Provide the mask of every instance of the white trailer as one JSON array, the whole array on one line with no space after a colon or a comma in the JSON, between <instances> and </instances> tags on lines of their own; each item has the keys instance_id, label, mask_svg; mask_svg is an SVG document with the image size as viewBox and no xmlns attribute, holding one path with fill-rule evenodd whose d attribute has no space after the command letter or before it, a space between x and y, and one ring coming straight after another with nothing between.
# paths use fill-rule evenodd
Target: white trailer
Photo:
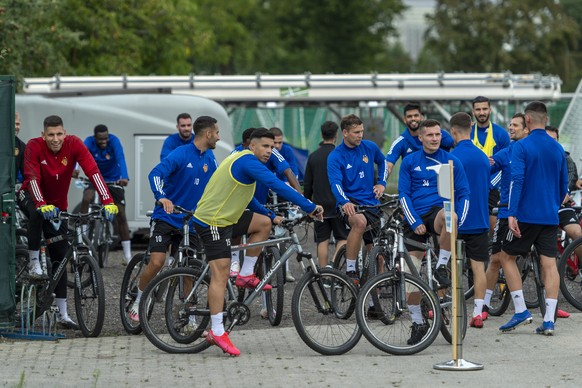
<instances>
[{"instance_id":1,"label":"white trailer","mask_svg":"<svg viewBox=\"0 0 582 388\"><path fill-rule=\"evenodd\" d=\"M155 94L113 94L94 96L60 96L16 95L16 110L20 113L22 122L19 137L25 142L34 137L40 136L44 118L50 115L57 115L62 117L67 134L76 135L83 140L88 136L92 136L94 127L98 124L105 124L111 133L119 137L123 145L130 181L126 189L126 209L129 226L132 231L148 227L149 220L145 213L154 207L154 199L146 176L158 162L162 144L166 137L176 132L176 118L178 114L185 112L190 114L194 121L198 116L205 115L212 116L218 120L221 138L214 153L220 163L233 149L232 128L227 112L220 104L206 98L189 95ZM73 179L69 193L69 205L70 211L80 202L82 191L75 188Z\"/></svg>"}]
</instances>

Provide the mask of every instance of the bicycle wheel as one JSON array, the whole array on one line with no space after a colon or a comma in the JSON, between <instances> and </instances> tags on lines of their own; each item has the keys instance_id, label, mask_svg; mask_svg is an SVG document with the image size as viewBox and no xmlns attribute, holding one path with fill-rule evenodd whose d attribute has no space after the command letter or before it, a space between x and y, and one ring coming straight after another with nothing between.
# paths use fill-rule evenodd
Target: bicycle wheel
<instances>
[{"instance_id":1,"label":"bicycle wheel","mask_svg":"<svg viewBox=\"0 0 582 388\"><path fill-rule=\"evenodd\" d=\"M466 260L463 266L463 284L464 296L465 300L467 300L474 296L474 292L473 273L470 263Z\"/></svg>"},{"instance_id":2,"label":"bicycle wheel","mask_svg":"<svg viewBox=\"0 0 582 388\"><path fill-rule=\"evenodd\" d=\"M272 326L278 326L282 320L284 303L284 290L285 276L281 267L276 272L271 282L272 289L267 291L263 291L264 294L268 320ZM267 247L261 252L260 259L262 263L263 276L268 273L274 263L280 259L280 251L275 247Z\"/></svg>"},{"instance_id":3,"label":"bicycle wheel","mask_svg":"<svg viewBox=\"0 0 582 388\"><path fill-rule=\"evenodd\" d=\"M450 293L450 288L445 290L438 290L437 294L440 303L442 315L442 323L440 329L442 336L448 343L452 343L452 338L453 312L452 297ZM467 309L465 301L464 299L461 303L461 322L462 338L465 337L467 329Z\"/></svg>"},{"instance_id":4,"label":"bicycle wheel","mask_svg":"<svg viewBox=\"0 0 582 388\"><path fill-rule=\"evenodd\" d=\"M333 264L333 268L337 269L341 271L345 272L345 260L346 246L345 244L337 250L335 254Z\"/></svg>"},{"instance_id":5,"label":"bicycle wheel","mask_svg":"<svg viewBox=\"0 0 582 388\"><path fill-rule=\"evenodd\" d=\"M132 320L129 316L129 312L137 296L139 279L142 272L145 268L145 261L144 263L145 253L138 253L131 259L126 268L123 277L120 292L119 302L121 321L124 328L128 334L137 334L141 333L142 329L139 323Z\"/></svg>"},{"instance_id":6,"label":"bicycle wheel","mask_svg":"<svg viewBox=\"0 0 582 388\"><path fill-rule=\"evenodd\" d=\"M558 264L558 268L560 276L560 289L563 295L569 303L577 309L582 311L582 276L580 276L582 272L582 257L576 253L582 251L582 238L579 238L568 245L561 256Z\"/></svg>"},{"instance_id":7,"label":"bicycle wheel","mask_svg":"<svg viewBox=\"0 0 582 388\"><path fill-rule=\"evenodd\" d=\"M540 309L542 317L546 316L545 315L546 309L545 294L545 290L542 279L540 257L535 253L530 253L530 255L536 255L531 257L531 261L532 275L534 280L536 296L537 296L537 303Z\"/></svg>"},{"instance_id":8,"label":"bicycle wheel","mask_svg":"<svg viewBox=\"0 0 582 388\"><path fill-rule=\"evenodd\" d=\"M102 268L108 265L108 257L110 249L111 237L111 230L112 226L111 222L105 220L99 223L101 225L99 233L100 233L100 237L98 243L96 247L98 258L99 264Z\"/></svg>"},{"instance_id":9,"label":"bicycle wheel","mask_svg":"<svg viewBox=\"0 0 582 388\"><path fill-rule=\"evenodd\" d=\"M522 281L522 288L525 302L528 309L534 309L540 307L540 302L538 298L536 282L534 273L530 257L531 253L529 253L525 256L517 256L516 260L519 271L520 270Z\"/></svg>"},{"instance_id":10,"label":"bicycle wheel","mask_svg":"<svg viewBox=\"0 0 582 388\"><path fill-rule=\"evenodd\" d=\"M356 316L365 338L377 348L385 352L396 355L408 355L417 353L427 348L435 339L438 334L441 320L441 311L435 295L424 281L407 273L393 271L380 274L369 280L359 293L356 306ZM376 306L375 315L367 314L367 310L375 296L379 296L380 306ZM423 320L421 324L413 321L413 312L417 319Z\"/></svg>"},{"instance_id":11,"label":"bicycle wheel","mask_svg":"<svg viewBox=\"0 0 582 388\"><path fill-rule=\"evenodd\" d=\"M100 333L103 326L105 315L105 292L102 275L99 267L95 260L88 254L83 254L78 257L78 264L75 275L76 281L74 292L75 309L80 329L85 337L97 337Z\"/></svg>"},{"instance_id":12,"label":"bicycle wheel","mask_svg":"<svg viewBox=\"0 0 582 388\"><path fill-rule=\"evenodd\" d=\"M511 298L510 292L504 279L499 279L493 291L488 312L492 316L501 316L507 309L509 305Z\"/></svg>"},{"instance_id":13,"label":"bicycle wheel","mask_svg":"<svg viewBox=\"0 0 582 388\"><path fill-rule=\"evenodd\" d=\"M352 349L358 342L361 336L361 331L357 323L354 312L357 293L357 289L345 274L335 269L325 268L320 270L318 276L311 271L304 274L296 286L292 300L292 315L295 328L305 344L318 353L325 355L338 355L343 354Z\"/></svg>"},{"instance_id":14,"label":"bicycle wheel","mask_svg":"<svg viewBox=\"0 0 582 388\"><path fill-rule=\"evenodd\" d=\"M150 342L158 348L169 353L197 353L211 346L205 341L205 331L209 329L210 317L208 306L208 279L200 279L200 272L192 268L180 267L162 272L151 281L145 289L141 297L139 311L140 323L144 333ZM157 294L159 289L166 289L165 297L161 298ZM184 284L193 284L195 288L188 292Z\"/></svg>"}]
</instances>

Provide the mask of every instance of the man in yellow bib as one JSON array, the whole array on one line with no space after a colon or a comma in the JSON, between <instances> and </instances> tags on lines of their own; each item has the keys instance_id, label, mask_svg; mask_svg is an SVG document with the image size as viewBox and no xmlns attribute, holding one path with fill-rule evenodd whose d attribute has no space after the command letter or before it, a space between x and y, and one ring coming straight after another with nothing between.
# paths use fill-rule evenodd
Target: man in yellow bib
<instances>
[{"instance_id":1,"label":"man in yellow bib","mask_svg":"<svg viewBox=\"0 0 582 388\"><path fill-rule=\"evenodd\" d=\"M321 220L323 213L322 207L314 204L279 179L264 165L271 155L274 144L274 135L266 129L257 129L251 134L249 149L232 154L222 162L208 183L198 205L194 215L195 228L203 242L212 275L208 295L212 326L206 338L209 343L217 346L227 353L234 356L240 355L240 351L233 345L224 329L223 320L224 297L230 270L231 253L230 248L233 229L247 208L253 212L268 216L277 224L281 219L268 211L253 197L257 181L299 206L305 211ZM247 255L254 257L253 261L247 256L235 284L239 287L255 288L260 282L254 273L254 265L261 248L247 249ZM249 243L264 240L261 236L251 235ZM265 285L264 289L270 289L271 285Z\"/></svg>"},{"instance_id":2,"label":"man in yellow bib","mask_svg":"<svg viewBox=\"0 0 582 388\"><path fill-rule=\"evenodd\" d=\"M476 146L484 152L488 158L505 148L509 146L510 140L508 133L504 128L494 123L490 120L491 110L489 98L478 96L472 100L472 111L476 121L473 125L471 138ZM489 188L489 207L490 231L493 231L496 221L496 216L492 215L493 208L497 207L500 197L498 188L501 180L501 171L491 176Z\"/></svg>"}]
</instances>

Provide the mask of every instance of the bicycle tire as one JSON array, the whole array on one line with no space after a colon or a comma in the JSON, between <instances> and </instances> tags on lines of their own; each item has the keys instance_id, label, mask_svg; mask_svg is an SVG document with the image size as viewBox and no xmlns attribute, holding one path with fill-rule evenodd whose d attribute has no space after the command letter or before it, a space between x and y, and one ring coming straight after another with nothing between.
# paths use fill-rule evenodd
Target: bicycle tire
<instances>
[{"instance_id":1,"label":"bicycle tire","mask_svg":"<svg viewBox=\"0 0 582 388\"><path fill-rule=\"evenodd\" d=\"M546 312L545 289L543 283L541 271L541 265L539 256L532 258L532 266L534 278L536 295L537 295L537 300L538 304L542 317L544 317Z\"/></svg>"},{"instance_id":2,"label":"bicycle tire","mask_svg":"<svg viewBox=\"0 0 582 388\"><path fill-rule=\"evenodd\" d=\"M351 280L343 273L336 269L324 268L317 275L310 271L306 272L296 285L293 295L291 308L294 325L299 335L306 345L315 351L323 355L341 355L352 349L358 342L362 334L355 317L354 310L356 304L357 290Z\"/></svg>"},{"instance_id":3,"label":"bicycle tire","mask_svg":"<svg viewBox=\"0 0 582 388\"><path fill-rule=\"evenodd\" d=\"M510 291L505 281L500 282L498 281L493 291L491 298L488 314L492 316L500 316L506 311L509 306L511 299Z\"/></svg>"},{"instance_id":4,"label":"bicycle tire","mask_svg":"<svg viewBox=\"0 0 582 388\"><path fill-rule=\"evenodd\" d=\"M185 277L190 278L195 285L200 276L200 272L194 269L186 267L179 267L162 272L153 279L144 290L140 302L139 313L142 330L150 342L159 349L168 353L197 353L211 346L204 337L205 330L210 329L210 313L208 307L207 293L209 284L207 279L201 279L200 284L192 294L193 298L187 301L180 300L181 292L175 292L178 283L183 282ZM200 314L193 314L196 318L196 325L193 335L179 335L179 330L185 327L190 315L185 308L191 309L188 305L204 306L203 309L195 309ZM156 290L161 287L166 287L169 291L166 295L165 300L157 301ZM163 283L168 283L167 287Z\"/></svg>"},{"instance_id":5,"label":"bicycle tire","mask_svg":"<svg viewBox=\"0 0 582 388\"><path fill-rule=\"evenodd\" d=\"M279 267L271 281L272 290L263 291L265 298L265 307L267 311L267 315L269 322L272 326L278 326L281 322L283 314L284 302L284 293L285 275L283 270ZM280 259L280 251L275 247L266 247L261 253L262 268L263 270L263 276L268 273L274 263Z\"/></svg>"},{"instance_id":6,"label":"bicycle tire","mask_svg":"<svg viewBox=\"0 0 582 388\"><path fill-rule=\"evenodd\" d=\"M343 246L338 249L335 253L333 263L333 268L340 270L345 272L345 261L346 245L344 244Z\"/></svg>"},{"instance_id":7,"label":"bicycle tire","mask_svg":"<svg viewBox=\"0 0 582 388\"><path fill-rule=\"evenodd\" d=\"M581 247L582 247L582 237L568 244L561 256L558 265L558 269L560 276L560 289L563 295L570 304L578 310L582 311L582 278L579 271L582 267L582 258L577 255L575 251Z\"/></svg>"},{"instance_id":8,"label":"bicycle tire","mask_svg":"<svg viewBox=\"0 0 582 388\"><path fill-rule=\"evenodd\" d=\"M109 237L107 236L108 232L102 232L103 234L101 241L100 239L100 243L96 248L100 266L102 268L108 265L108 259L110 250ZM107 225L104 227L108 228L111 226ZM105 231L105 228L102 229Z\"/></svg>"},{"instance_id":9,"label":"bicycle tire","mask_svg":"<svg viewBox=\"0 0 582 388\"><path fill-rule=\"evenodd\" d=\"M522 284L522 288L525 302L527 309L534 309L539 307L540 303L537 291L537 285L534 273L530 259L531 252L524 256L517 256L516 261L521 274Z\"/></svg>"},{"instance_id":10,"label":"bicycle tire","mask_svg":"<svg viewBox=\"0 0 582 388\"><path fill-rule=\"evenodd\" d=\"M99 336L103 326L105 315L105 290L102 275L99 267L94 258L87 254L83 254L78 257L78 264L75 275L76 279L74 291L74 295L75 309L80 329L85 337L95 337ZM84 280L83 276L88 278ZM86 268L90 269L87 272Z\"/></svg>"},{"instance_id":11,"label":"bicycle tire","mask_svg":"<svg viewBox=\"0 0 582 388\"><path fill-rule=\"evenodd\" d=\"M134 255L126 267L122 280L120 292L119 304L121 321L125 331L129 334L140 334L142 331L141 325L137 322L133 321L129 316L129 312L137 296L139 279L142 272L145 267L145 253L139 253Z\"/></svg>"},{"instance_id":12,"label":"bicycle tire","mask_svg":"<svg viewBox=\"0 0 582 388\"><path fill-rule=\"evenodd\" d=\"M356 304L356 317L363 334L368 341L378 349L390 354L399 355L409 355L417 353L425 349L433 343L439 332L441 317L441 312L439 304L434 293L424 281L410 274L396 271L390 271L378 275L370 280L360 291ZM417 343L411 343L410 328L414 325L409 308L401 309L401 300L405 289L407 293L419 293L419 305L427 330ZM377 316L368 316L367 311L372 295L380 295L381 309L375 311L385 317L389 317L387 321L383 320ZM403 278L405 285L401 283Z\"/></svg>"},{"instance_id":13,"label":"bicycle tire","mask_svg":"<svg viewBox=\"0 0 582 388\"><path fill-rule=\"evenodd\" d=\"M452 327L453 315L452 298L449 294L445 294L442 296L438 296L440 305L441 305L442 319L440 330L443 337L448 343L452 343ZM468 321L467 310L465 300L463 300L461 304L461 308L462 314L461 322L462 338L464 339L467 329L467 319Z\"/></svg>"}]
</instances>

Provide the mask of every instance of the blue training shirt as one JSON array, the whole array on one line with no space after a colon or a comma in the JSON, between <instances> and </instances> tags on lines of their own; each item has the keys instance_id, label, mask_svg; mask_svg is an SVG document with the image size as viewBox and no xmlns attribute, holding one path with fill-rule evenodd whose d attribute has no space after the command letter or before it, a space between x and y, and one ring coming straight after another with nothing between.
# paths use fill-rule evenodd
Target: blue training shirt
<instances>
[{"instance_id":1,"label":"blue training shirt","mask_svg":"<svg viewBox=\"0 0 582 388\"><path fill-rule=\"evenodd\" d=\"M412 136L407 128L392 144L386 156L386 160L395 165L399 158L403 159L408 155L422 149L422 144L418 137L419 136ZM439 147L447 151L454 146L454 141L450 134L445 130L441 129L441 146Z\"/></svg>"},{"instance_id":2,"label":"blue training shirt","mask_svg":"<svg viewBox=\"0 0 582 388\"><path fill-rule=\"evenodd\" d=\"M558 212L560 206L568 192L568 174L565 153L561 145L546 133L545 129L539 128L531 131L529 135L513 145L511 156L511 178L508 215L516 218L521 222L542 225L559 225Z\"/></svg>"},{"instance_id":3,"label":"blue training shirt","mask_svg":"<svg viewBox=\"0 0 582 388\"><path fill-rule=\"evenodd\" d=\"M262 163L253 155L244 155L235 161L231 169L232 176L238 181L244 184L251 184L254 182L260 182L273 191L299 206L306 212L311 213L315 208L315 204L308 200L302 195L279 179ZM253 196L253 200L249 204L248 209L257 213L270 216L271 213L265 209L257 199Z\"/></svg>"},{"instance_id":4,"label":"blue training shirt","mask_svg":"<svg viewBox=\"0 0 582 388\"><path fill-rule=\"evenodd\" d=\"M368 140L362 140L361 144L353 148L348 147L343 142L334 149L328 157L327 164L328 177L331 189L336 199L338 206L342 206L347 203L352 201L358 204L365 205L374 205L380 202L375 197L373 190L375 183L374 165L378 165L378 177L377 184L386 185L387 173L387 164L383 154L376 144Z\"/></svg>"},{"instance_id":5,"label":"blue training shirt","mask_svg":"<svg viewBox=\"0 0 582 388\"><path fill-rule=\"evenodd\" d=\"M181 146L185 145L192 144L194 140L194 136L193 133L189 140L184 140L181 138L179 133L174 133L166 138L163 144L160 155L160 160L162 160L166 157L175 149Z\"/></svg>"},{"instance_id":6,"label":"blue training shirt","mask_svg":"<svg viewBox=\"0 0 582 388\"><path fill-rule=\"evenodd\" d=\"M286 160L278 151L277 149L273 148L271 155L265 166L272 172L278 176L282 175L285 170L290 167L289 163ZM259 181L257 181L254 196L261 204L265 204L267 201L268 193L269 189L266 185ZM230 153L239 152L245 149L241 145L239 145Z\"/></svg>"},{"instance_id":7,"label":"blue training shirt","mask_svg":"<svg viewBox=\"0 0 582 388\"><path fill-rule=\"evenodd\" d=\"M291 147L287 144L283 143L280 152L278 149L278 152L288 163L293 173L298 180L299 178L299 169L296 158ZM277 173L278 178L284 181L288 181L287 177L281 173Z\"/></svg>"},{"instance_id":8,"label":"blue training shirt","mask_svg":"<svg viewBox=\"0 0 582 388\"><path fill-rule=\"evenodd\" d=\"M84 143L87 148L95 160L105 182L116 182L121 179L129 179L123 148L119 138L112 134L108 134L108 143L105 149L100 149L93 135L85 139Z\"/></svg>"},{"instance_id":9,"label":"blue training shirt","mask_svg":"<svg viewBox=\"0 0 582 388\"><path fill-rule=\"evenodd\" d=\"M401 205L406 219L413 230L423 223L420 216L426 213L434 206L442 206L445 199L438 194L436 171L427 169L428 167L443 164L448 164L449 160L453 160L453 166L455 194L455 203L459 226L463 226L469 207L470 190L466 176L458 158L439 148L434 154L427 154L423 149L411 154L403 160L400 169L398 187Z\"/></svg>"},{"instance_id":10,"label":"blue training shirt","mask_svg":"<svg viewBox=\"0 0 582 388\"><path fill-rule=\"evenodd\" d=\"M153 168L148 177L155 199L165 198L182 207L189 210L195 210L199 201L210 178L217 168L218 164L212 150L209 149L202 153L193 143L177 148L164 158L157 166ZM155 206L152 218L163 221L177 228L181 228L183 224L183 214L167 214L161 206Z\"/></svg>"},{"instance_id":11,"label":"blue training shirt","mask_svg":"<svg viewBox=\"0 0 582 388\"><path fill-rule=\"evenodd\" d=\"M493 133L493 138L496 144L493 148L493 155L502 150L503 149L508 147L510 143L510 139L509 135L505 129L495 123L491 122ZM472 128L472 133L471 138L473 138L475 130L475 127L477 127L477 137L481 145L484 145L486 141L488 129L490 127L480 127L475 124ZM500 183L501 179L501 173L499 172L491 175L489 188L490 187L491 189L495 188L499 188Z\"/></svg>"},{"instance_id":12,"label":"blue training shirt","mask_svg":"<svg viewBox=\"0 0 582 388\"><path fill-rule=\"evenodd\" d=\"M508 147L503 149L492 156L494 163L491 167L491 174L493 175L501 171L501 178L499 184L500 200L497 217L499 219L506 219L508 216L508 210L509 194L511 178L511 166L510 161L512 148L515 141L512 141Z\"/></svg>"},{"instance_id":13,"label":"blue training shirt","mask_svg":"<svg viewBox=\"0 0 582 388\"><path fill-rule=\"evenodd\" d=\"M469 198L470 204L466 218L461 227L459 227L459 233L470 234L479 234L488 231L490 226L489 221L488 200L490 169L489 159L480 149L475 146L471 140L467 139L457 143L451 154L459 159L466 175L470 190L470 194Z\"/></svg>"}]
</instances>

